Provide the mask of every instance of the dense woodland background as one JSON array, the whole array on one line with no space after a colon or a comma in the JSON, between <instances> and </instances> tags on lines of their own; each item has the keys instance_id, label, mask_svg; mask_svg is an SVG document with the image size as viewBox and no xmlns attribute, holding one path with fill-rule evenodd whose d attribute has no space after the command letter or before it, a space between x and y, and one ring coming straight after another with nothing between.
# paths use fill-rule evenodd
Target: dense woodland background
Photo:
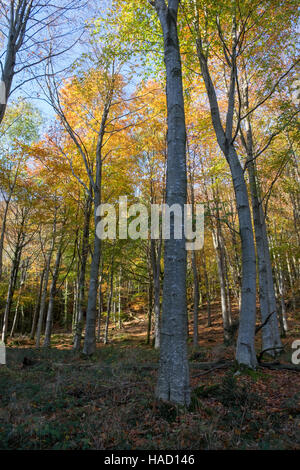
<instances>
[{"instance_id":1,"label":"dense woodland background","mask_svg":"<svg viewBox=\"0 0 300 470\"><path fill-rule=\"evenodd\" d=\"M298 9L296 0L234 1L193 0L167 1L58 2L15 0L0 3L1 73L6 95L0 107L0 311L2 339L7 345L8 367L0 371L4 408L0 416L1 448L263 448L296 448L299 444L299 371L291 366L291 343L300 337L300 247L299 92L297 46ZM147 206L168 202L205 204L204 248L179 256L183 247L172 240L99 240L94 231L100 219L95 210L100 203L118 203L119 196L128 196L128 205L139 202ZM75 414L67 424L62 419L64 408ZM188 413L182 415L176 405L190 406ZM98 410L105 419L97 432ZM273 372L260 368L265 358ZM43 381L53 390L37 390ZM36 424L41 414L47 415L46 423ZM85 424L82 417L82 406L87 406ZM246 370L234 375L238 365ZM156 397L163 402L153 402L156 381Z\"/></svg>"}]
</instances>

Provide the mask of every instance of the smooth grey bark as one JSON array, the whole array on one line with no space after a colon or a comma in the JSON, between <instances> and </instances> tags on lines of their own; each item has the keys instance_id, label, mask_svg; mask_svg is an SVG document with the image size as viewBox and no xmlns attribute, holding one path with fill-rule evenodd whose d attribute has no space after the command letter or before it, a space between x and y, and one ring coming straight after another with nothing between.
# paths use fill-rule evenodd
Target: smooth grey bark
<instances>
[{"instance_id":1,"label":"smooth grey bark","mask_svg":"<svg viewBox=\"0 0 300 470\"><path fill-rule=\"evenodd\" d=\"M117 302L113 301L113 319L115 325L116 322L116 303Z\"/></svg>"},{"instance_id":2,"label":"smooth grey bark","mask_svg":"<svg viewBox=\"0 0 300 470\"><path fill-rule=\"evenodd\" d=\"M211 317L211 302L210 289L210 285L207 272L206 259L204 252L203 255L203 267L204 279L206 294L207 314L207 326L210 327L212 326Z\"/></svg>"},{"instance_id":3,"label":"smooth grey bark","mask_svg":"<svg viewBox=\"0 0 300 470\"><path fill-rule=\"evenodd\" d=\"M199 305L200 298L199 285L199 275L197 267L196 256L195 250L193 250L192 253L192 258L193 280L193 287L194 285L193 292L193 347L196 348L198 347L199 336L198 331L198 327Z\"/></svg>"},{"instance_id":4,"label":"smooth grey bark","mask_svg":"<svg viewBox=\"0 0 300 470\"><path fill-rule=\"evenodd\" d=\"M199 330L199 304L200 300L199 283L200 282L198 269L197 264L196 252L193 249L192 254L192 260L193 282L193 346L195 349L198 347L199 335L198 328ZM194 219L195 213L195 206L194 183L195 157L195 154L194 152L193 167L193 171L190 163L189 168L189 173L190 193L192 209L192 214ZM187 147L189 150L189 146L187 142ZM195 230L195 226L193 226L193 230Z\"/></svg>"},{"instance_id":5,"label":"smooth grey bark","mask_svg":"<svg viewBox=\"0 0 300 470\"><path fill-rule=\"evenodd\" d=\"M241 301L239 330L238 337L236 355L237 362L253 368L257 366L257 361L254 344L255 334L256 312L256 261L252 223L246 184L244 178L244 174L234 147L231 147L229 151L230 156L228 159L232 173L239 220L242 251L242 278Z\"/></svg>"},{"instance_id":6,"label":"smooth grey bark","mask_svg":"<svg viewBox=\"0 0 300 470\"><path fill-rule=\"evenodd\" d=\"M102 168L102 150L103 140L105 132L105 128L112 100L114 89L114 80L113 78L111 88L107 94L98 135L96 154L96 168L95 177L92 182L94 210L94 244L90 272L90 279L88 297L88 302L86 316L86 326L83 353L86 355L92 355L96 350L96 327L97 305L98 284L101 255L101 241L98 237L96 231L97 226L100 221L100 217L98 214L98 209L101 203Z\"/></svg>"},{"instance_id":7,"label":"smooth grey bark","mask_svg":"<svg viewBox=\"0 0 300 470\"><path fill-rule=\"evenodd\" d=\"M280 260L278 260L278 283L280 299L282 323L285 335L287 333L288 329L287 319L285 301L285 290L284 277L282 267Z\"/></svg>"},{"instance_id":8,"label":"smooth grey bark","mask_svg":"<svg viewBox=\"0 0 300 470\"><path fill-rule=\"evenodd\" d=\"M256 257L255 252L254 239L248 195L243 169L240 162L234 144L233 135L233 121L236 80L236 59L237 35L236 30L233 26L233 44L231 54L231 74L229 91L228 96L228 104L225 131L222 124L220 112L216 92L210 74L207 55L204 53L199 26L199 16L195 21L196 44L197 54L209 101L212 121L218 144L228 163L231 172L239 221L239 225L242 249L242 293L239 329L236 352L236 359L238 363L253 368L257 366L257 361L254 344L256 315Z\"/></svg>"},{"instance_id":9,"label":"smooth grey bark","mask_svg":"<svg viewBox=\"0 0 300 470\"><path fill-rule=\"evenodd\" d=\"M73 281L73 300L72 319L72 333L75 338L76 327L78 315L78 306L77 308L78 302L78 289L77 287L78 283L78 279L77 279ZM77 265L77 272L79 272L79 268ZM74 348L74 343L73 345L73 350Z\"/></svg>"},{"instance_id":10,"label":"smooth grey bark","mask_svg":"<svg viewBox=\"0 0 300 470\"><path fill-rule=\"evenodd\" d=\"M103 299L102 288L103 268L103 259L101 265L101 270L99 279L99 283L98 302L98 313L97 332L97 340L98 344L100 342L101 324L102 315L103 309Z\"/></svg>"},{"instance_id":11,"label":"smooth grey bark","mask_svg":"<svg viewBox=\"0 0 300 470\"><path fill-rule=\"evenodd\" d=\"M149 344L150 344L151 339L152 321L153 301L153 282L152 277L153 276L149 275L148 294L148 315L147 332L147 336L146 343Z\"/></svg>"},{"instance_id":12,"label":"smooth grey bark","mask_svg":"<svg viewBox=\"0 0 300 470\"><path fill-rule=\"evenodd\" d=\"M230 328L231 324L231 317L228 304L227 293L227 275L226 252L223 234L221 224L221 216L219 206L219 198L218 187L213 192L214 198L216 202L214 207L215 217L212 222L212 231L213 245L216 253L219 281L220 287L221 307L223 323L223 329L224 343L228 344L232 341Z\"/></svg>"},{"instance_id":13,"label":"smooth grey bark","mask_svg":"<svg viewBox=\"0 0 300 470\"><path fill-rule=\"evenodd\" d=\"M41 298L42 294L44 277L45 273L45 268L44 268L41 274L40 282L39 285L38 294L34 311L33 315L31 332L30 333L30 339L34 339L34 334L35 336L37 318L40 307Z\"/></svg>"},{"instance_id":14,"label":"smooth grey bark","mask_svg":"<svg viewBox=\"0 0 300 470\"><path fill-rule=\"evenodd\" d=\"M278 311L276 301L275 289L273 273L272 269L272 265L270 249L269 238L267 233L267 229L265 221L265 215L263 212L262 224L263 240L264 242L265 256L267 272L268 285L269 305L270 312L277 312L270 319L273 325L273 329L274 335L276 339L276 344L281 345L280 333L279 329L278 320L279 322L278 315ZM260 206L260 210L262 211L262 206Z\"/></svg>"},{"instance_id":15,"label":"smooth grey bark","mask_svg":"<svg viewBox=\"0 0 300 470\"><path fill-rule=\"evenodd\" d=\"M36 335L36 348L40 348L40 342L42 331L45 311L46 305L47 294L48 284L51 267L51 262L54 249L55 245L56 233L57 212L57 208L56 208L54 216L52 234L52 238L51 243L46 261L44 280L44 282L41 299L37 328Z\"/></svg>"},{"instance_id":16,"label":"smooth grey bark","mask_svg":"<svg viewBox=\"0 0 300 470\"><path fill-rule=\"evenodd\" d=\"M224 342L227 343L230 341L230 318L228 310L226 295L225 260L225 255L222 237L221 237L218 227L213 229L212 234L213 240L213 244L215 249L217 261L217 265L219 278L220 287L221 305L222 316L223 322L224 338Z\"/></svg>"},{"instance_id":17,"label":"smooth grey bark","mask_svg":"<svg viewBox=\"0 0 300 470\"><path fill-rule=\"evenodd\" d=\"M288 274L290 287L291 291L292 298L292 302L293 310L296 311L296 299L294 285L295 281L294 281L289 258L288 254L286 254L286 261Z\"/></svg>"},{"instance_id":18,"label":"smooth grey bark","mask_svg":"<svg viewBox=\"0 0 300 470\"><path fill-rule=\"evenodd\" d=\"M186 291L186 279L187 259L184 235L180 240L174 239L174 217L170 218L171 238L165 241L164 250L164 270L160 358L156 396L160 399L183 405L190 405L190 396L189 371L187 348L187 314ZM180 205L182 213L187 200L186 145L186 135L181 63L180 50L177 28L177 18L179 1L169 0L167 6L165 0L149 2L154 5L162 28L164 43L164 58L166 73L167 119L168 123L167 140L167 166L166 203L169 207L176 203Z\"/></svg>"},{"instance_id":19,"label":"smooth grey bark","mask_svg":"<svg viewBox=\"0 0 300 470\"><path fill-rule=\"evenodd\" d=\"M228 257L227 251L226 249L224 244L224 246L225 254L225 264L224 262L225 273L226 293L227 310L228 314L229 323L231 326L232 322L232 317L231 304L230 287L228 271L228 261L227 263ZM223 240L223 245L224 243L224 241Z\"/></svg>"},{"instance_id":20,"label":"smooth grey bark","mask_svg":"<svg viewBox=\"0 0 300 470\"><path fill-rule=\"evenodd\" d=\"M56 293L57 288L56 288L59 272L60 265L62 254L62 239L60 241L56 257L52 279L50 289L49 300L46 321L45 335L44 340L43 347L46 348L51 346L51 337L53 322L53 311Z\"/></svg>"},{"instance_id":21,"label":"smooth grey bark","mask_svg":"<svg viewBox=\"0 0 300 470\"><path fill-rule=\"evenodd\" d=\"M68 329L68 299L69 295L68 286L68 278L66 278L65 280L64 295L63 293L64 303L64 326L67 331Z\"/></svg>"},{"instance_id":22,"label":"smooth grey bark","mask_svg":"<svg viewBox=\"0 0 300 470\"><path fill-rule=\"evenodd\" d=\"M94 246L90 270L90 279L88 297L88 302L86 316L86 324L84 344L83 353L87 355L92 355L96 350L96 327L97 305L98 285L98 281L101 253L101 241L95 232L94 241ZM96 188L94 191L94 221L95 231L100 218L97 214L97 209L101 202L100 189Z\"/></svg>"},{"instance_id":23,"label":"smooth grey bark","mask_svg":"<svg viewBox=\"0 0 300 470\"><path fill-rule=\"evenodd\" d=\"M232 215L231 230L230 229L234 258L234 262L228 266L232 269L232 276L234 280L234 293L235 297L238 302L240 309L241 287L241 277L240 258L238 245L237 238L237 233L235 229L235 222ZM230 201L231 213L233 214L234 210L232 201Z\"/></svg>"},{"instance_id":24,"label":"smooth grey bark","mask_svg":"<svg viewBox=\"0 0 300 470\"><path fill-rule=\"evenodd\" d=\"M10 335L11 339L13 337L18 320L18 316L19 310L20 300L25 284L27 276L27 272L29 264L29 260L28 259L22 263L19 289L15 311L15 313L11 330Z\"/></svg>"},{"instance_id":25,"label":"smooth grey bark","mask_svg":"<svg viewBox=\"0 0 300 470\"><path fill-rule=\"evenodd\" d=\"M160 345L160 332L161 318L160 295L161 288L160 281L160 266L161 256L162 240L157 241L151 238L150 244L151 258L152 274L153 278L154 294L154 303L153 307L154 313L154 345L155 349L159 349Z\"/></svg>"},{"instance_id":26,"label":"smooth grey bark","mask_svg":"<svg viewBox=\"0 0 300 470\"><path fill-rule=\"evenodd\" d=\"M75 310L76 314L75 327L74 342L73 347L74 351L80 350L82 334L83 326L84 307L85 305L85 287L86 269L89 247L90 220L91 216L91 198L87 195L84 212L84 223L83 230L81 251L80 270L78 286L78 296L77 307Z\"/></svg>"},{"instance_id":27,"label":"smooth grey bark","mask_svg":"<svg viewBox=\"0 0 300 470\"><path fill-rule=\"evenodd\" d=\"M113 291L114 286L113 285L114 267L113 265L114 263L112 259L110 276L109 289L109 295L108 299L107 312L105 325L104 340L104 344L107 344L108 342L108 332L110 317L111 309L112 305Z\"/></svg>"},{"instance_id":28,"label":"smooth grey bark","mask_svg":"<svg viewBox=\"0 0 300 470\"><path fill-rule=\"evenodd\" d=\"M262 323L266 321L269 315L274 312L262 329L262 350L267 350L270 355L276 355L276 348L280 351L282 346L278 326L276 309L276 303L270 256L268 239L264 212L262 206L262 202L259 193L254 155L254 149L253 136L250 115L245 120L245 128L246 134L245 137L241 129L241 139L247 154L247 159L246 164L248 171L250 187L256 246L258 266L259 292L260 307ZM246 82L244 85L244 105L246 114L249 110L248 97L248 86Z\"/></svg>"}]
</instances>

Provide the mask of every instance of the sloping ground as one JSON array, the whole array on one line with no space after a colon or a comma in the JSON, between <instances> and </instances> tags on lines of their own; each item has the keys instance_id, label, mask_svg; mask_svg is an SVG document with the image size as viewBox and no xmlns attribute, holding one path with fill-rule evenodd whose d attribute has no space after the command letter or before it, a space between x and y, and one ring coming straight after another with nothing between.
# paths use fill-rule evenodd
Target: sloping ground
<instances>
[{"instance_id":1,"label":"sloping ground","mask_svg":"<svg viewBox=\"0 0 300 470\"><path fill-rule=\"evenodd\" d=\"M99 346L93 359L86 359L71 352L71 336L56 331L51 350L34 350L33 343L24 338L16 338L7 351L8 365L0 367L0 449L166 449L300 449L300 372L259 370L236 374L234 367L209 371L196 370L198 362L233 358L234 349L222 346L222 330L218 310L216 305L213 312L213 328L200 327L200 347L196 354L191 350L191 367L192 403L188 412L156 401L154 397L157 369L158 353L145 344L146 323L138 313L128 320L120 331L116 328L109 332L113 343ZM297 338L299 319L296 314L290 320L291 331L285 341L286 345ZM287 349L285 361L291 352Z\"/></svg>"}]
</instances>

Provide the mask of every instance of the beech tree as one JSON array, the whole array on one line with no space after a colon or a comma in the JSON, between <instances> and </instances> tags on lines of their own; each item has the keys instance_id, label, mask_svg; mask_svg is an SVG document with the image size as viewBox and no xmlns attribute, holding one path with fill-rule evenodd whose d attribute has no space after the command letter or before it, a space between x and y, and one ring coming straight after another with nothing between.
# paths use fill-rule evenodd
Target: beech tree
<instances>
[{"instance_id":1,"label":"beech tree","mask_svg":"<svg viewBox=\"0 0 300 470\"><path fill-rule=\"evenodd\" d=\"M181 240L175 239L174 228L174 214L170 224L171 239L165 240L164 251L164 270L162 316L159 375L156 392L158 398L184 405L190 405L189 372L187 350L187 316L186 293L186 253L185 240L182 220L182 236ZM186 133L180 49L177 28L177 19L179 4L179 0L169 0L166 4L165 0L157 0L150 3L156 10L162 28L164 43L164 58L166 74L167 120L168 124L167 135L167 162L166 203L170 207L174 204L179 204L183 214L185 205L187 201L186 145Z\"/></svg>"}]
</instances>

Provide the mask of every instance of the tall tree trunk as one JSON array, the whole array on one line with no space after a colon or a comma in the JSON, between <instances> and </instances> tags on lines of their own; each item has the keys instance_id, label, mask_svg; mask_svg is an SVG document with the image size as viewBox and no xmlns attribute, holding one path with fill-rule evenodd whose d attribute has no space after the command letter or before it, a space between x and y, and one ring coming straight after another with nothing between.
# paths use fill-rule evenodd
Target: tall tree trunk
<instances>
[{"instance_id":1,"label":"tall tree trunk","mask_svg":"<svg viewBox=\"0 0 300 470\"><path fill-rule=\"evenodd\" d=\"M100 205L101 201L100 189L97 188L94 192L94 225L95 229L94 240L94 246L90 271L90 279L88 297L88 301L86 317L86 326L83 352L87 355L92 355L96 350L96 327L97 305L97 300L99 277L99 271L101 255L101 242L96 233L96 228L100 218L97 214L97 210Z\"/></svg>"},{"instance_id":2,"label":"tall tree trunk","mask_svg":"<svg viewBox=\"0 0 300 470\"><path fill-rule=\"evenodd\" d=\"M45 274L45 268L44 268L41 274L41 276L39 286L38 294L34 311L32 322L32 326L30 335L30 339L34 339L34 338L36 327L37 318L40 307L42 293L43 287L44 278Z\"/></svg>"},{"instance_id":3,"label":"tall tree trunk","mask_svg":"<svg viewBox=\"0 0 300 470\"><path fill-rule=\"evenodd\" d=\"M278 257L278 283L280 299L282 323L285 335L287 333L288 329L287 319L285 301L285 290L284 277L281 262L279 259L279 254Z\"/></svg>"},{"instance_id":4,"label":"tall tree trunk","mask_svg":"<svg viewBox=\"0 0 300 470\"><path fill-rule=\"evenodd\" d=\"M45 336L43 346L45 348L50 347L51 343L51 337L53 322L53 312L56 293L56 286L59 273L59 269L61 260L62 252L62 240L61 238L59 245L56 258L53 274L50 290L49 300L46 321Z\"/></svg>"},{"instance_id":5,"label":"tall tree trunk","mask_svg":"<svg viewBox=\"0 0 300 470\"><path fill-rule=\"evenodd\" d=\"M294 281L289 258L288 253L286 253L286 259L288 274L290 287L291 291L292 301L293 310L296 311L296 300L294 286Z\"/></svg>"},{"instance_id":6,"label":"tall tree trunk","mask_svg":"<svg viewBox=\"0 0 300 470\"><path fill-rule=\"evenodd\" d=\"M252 129L250 115L245 120L246 136L245 138L241 132L242 141L247 154L247 165L250 185L253 216L258 265L259 291L260 307L262 322L265 322L270 314L274 312L273 314L262 329L262 350L269 349L268 353L275 356L276 348L282 346L278 327L276 311L276 304L273 281L271 270L270 261L270 257L268 240L264 213L259 194L254 156L254 149ZM245 111L247 113L249 109L248 100L248 84L244 83Z\"/></svg>"},{"instance_id":7,"label":"tall tree trunk","mask_svg":"<svg viewBox=\"0 0 300 470\"><path fill-rule=\"evenodd\" d=\"M94 210L94 246L90 271L90 278L86 319L86 326L83 353L87 355L92 355L96 350L96 327L97 305L97 299L99 279L99 272L101 256L101 240L97 234L97 226L100 221L99 211L101 203L102 173L102 150L103 140L105 132L105 128L114 92L114 80L113 78L111 87L107 93L100 128L98 134L96 153L96 162L95 179L93 180Z\"/></svg>"},{"instance_id":8,"label":"tall tree trunk","mask_svg":"<svg viewBox=\"0 0 300 470\"><path fill-rule=\"evenodd\" d=\"M239 329L236 352L236 359L239 364L245 365L251 368L255 368L257 364L257 360L254 346L256 315L256 258L254 240L248 194L243 169L236 151L232 135L235 97L236 75L237 32L234 26L232 30L233 38L233 44L231 54L231 73L228 97L228 106L225 131L222 124L216 91L208 67L208 59L203 49L203 45L199 28L199 18L198 11L196 8L196 17L195 26L197 54L209 101L213 126L219 146L229 164L234 190L239 221L239 225L242 249L242 293Z\"/></svg>"},{"instance_id":9,"label":"tall tree trunk","mask_svg":"<svg viewBox=\"0 0 300 470\"><path fill-rule=\"evenodd\" d=\"M21 256L22 248L22 234L19 234L17 242L15 247L13 260L12 262L11 273L9 283L5 308L3 320L2 335L2 341L5 342L6 340L8 325L9 317L11 309L13 298L14 293L16 285L19 268Z\"/></svg>"},{"instance_id":10,"label":"tall tree trunk","mask_svg":"<svg viewBox=\"0 0 300 470\"><path fill-rule=\"evenodd\" d=\"M207 326L210 327L212 326L211 315L211 305L210 290L210 286L207 271L206 260L205 253L203 253L203 262L204 278L206 293L207 314Z\"/></svg>"},{"instance_id":11,"label":"tall tree trunk","mask_svg":"<svg viewBox=\"0 0 300 470\"><path fill-rule=\"evenodd\" d=\"M151 274L149 276L148 295L148 314L147 333L147 338L146 342L149 346L151 339L152 321L153 301L153 282Z\"/></svg>"},{"instance_id":12,"label":"tall tree trunk","mask_svg":"<svg viewBox=\"0 0 300 470\"><path fill-rule=\"evenodd\" d=\"M105 327L104 340L104 344L107 344L108 342L108 333L110 317L111 309L112 305L113 291L113 282L114 268L113 263L114 265L113 259L111 265L110 280L110 284L109 282L110 287L108 300L107 311Z\"/></svg>"},{"instance_id":13,"label":"tall tree trunk","mask_svg":"<svg viewBox=\"0 0 300 470\"><path fill-rule=\"evenodd\" d=\"M221 306L223 322L224 336L224 341L226 344L230 342L231 339L230 334L230 318L227 306L226 291L226 284L225 261L225 252L222 238L220 234L219 227L213 229L212 236L213 234L213 243L215 250L217 259L217 263L219 279L220 286L221 302ZM219 222L217 219L217 224Z\"/></svg>"},{"instance_id":14,"label":"tall tree trunk","mask_svg":"<svg viewBox=\"0 0 300 470\"><path fill-rule=\"evenodd\" d=\"M100 274L99 283L98 303L98 315L97 334L97 340L98 344L100 342L101 324L102 315L103 309L103 299L102 288L103 268L103 259L101 265L101 270Z\"/></svg>"},{"instance_id":15,"label":"tall tree trunk","mask_svg":"<svg viewBox=\"0 0 300 470\"><path fill-rule=\"evenodd\" d=\"M84 223L82 240L81 255L80 270L78 288L78 303L76 311L75 329L74 342L73 348L76 352L80 350L82 334L83 326L84 307L85 305L84 298L85 300L85 285L86 269L89 247L90 220L91 216L91 203L92 203L91 199L88 195L85 206L84 217Z\"/></svg>"},{"instance_id":16,"label":"tall tree trunk","mask_svg":"<svg viewBox=\"0 0 300 470\"><path fill-rule=\"evenodd\" d=\"M187 347L187 314L186 291L186 278L187 260L184 234L180 240L174 238L174 216L170 221L170 240L165 240L164 251L164 272L160 359L156 395L160 399L183 405L189 405L190 398L189 369ZM178 1L169 1L167 7L165 1L155 0L155 6L163 32L164 42L164 58L166 69L166 84L168 132L167 139L168 143L166 197L166 204L170 207L174 204L179 204L183 213L187 198L186 149L186 134L180 50L177 28Z\"/></svg>"},{"instance_id":17,"label":"tall tree trunk","mask_svg":"<svg viewBox=\"0 0 300 470\"><path fill-rule=\"evenodd\" d=\"M28 265L29 264L28 259L22 263L21 274L21 276L19 290L15 312L13 323L10 334L11 339L12 338L14 334L18 319L20 300L23 290L26 280L27 275Z\"/></svg>"},{"instance_id":18,"label":"tall tree trunk","mask_svg":"<svg viewBox=\"0 0 300 470\"><path fill-rule=\"evenodd\" d=\"M51 266L51 262L55 244L56 232L56 222L57 212L55 212L53 224L53 230L51 244L48 255L46 263L44 281L43 289L41 299L39 314L37 329L36 336L36 348L40 348L40 342L42 331L43 326L47 295L48 284Z\"/></svg>"},{"instance_id":19,"label":"tall tree trunk","mask_svg":"<svg viewBox=\"0 0 300 470\"><path fill-rule=\"evenodd\" d=\"M68 298L69 294L68 289L68 278L65 279L64 297L64 326L66 330L67 332L68 330Z\"/></svg>"},{"instance_id":20,"label":"tall tree trunk","mask_svg":"<svg viewBox=\"0 0 300 470\"><path fill-rule=\"evenodd\" d=\"M160 310L161 312L160 303L160 293L161 289L160 282L160 269L161 251L162 243L161 238L158 242L152 238L150 242L151 261L153 281L154 291L154 344L155 349L159 349L160 345L160 335L161 317Z\"/></svg>"},{"instance_id":21,"label":"tall tree trunk","mask_svg":"<svg viewBox=\"0 0 300 470\"><path fill-rule=\"evenodd\" d=\"M235 150L233 146L229 146L228 159L233 180L238 212L242 250L242 290L239 329L236 354L237 363L246 365L249 367L255 368L257 364L254 342L255 336L256 310L256 260L253 231L247 189L242 168Z\"/></svg>"},{"instance_id":22,"label":"tall tree trunk","mask_svg":"<svg viewBox=\"0 0 300 470\"><path fill-rule=\"evenodd\" d=\"M199 276L196 261L196 254L194 249L192 252L192 256L193 278L193 286L194 284L193 295L194 299L193 306L193 344L194 348L198 348L198 326L199 304L200 297L199 290Z\"/></svg>"},{"instance_id":23,"label":"tall tree trunk","mask_svg":"<svg viewBox=\"0 0 300 470\"><path fill-rule=\"evenodd\" d=\"M75 339L76 328L78 316L78 279L77 279L73 281L73 300L72 319L72 333ZM77 266L77 271L78 273L79 269ZM74 349L74 344L73 347Z\"/></svg>"}]
</instances>

